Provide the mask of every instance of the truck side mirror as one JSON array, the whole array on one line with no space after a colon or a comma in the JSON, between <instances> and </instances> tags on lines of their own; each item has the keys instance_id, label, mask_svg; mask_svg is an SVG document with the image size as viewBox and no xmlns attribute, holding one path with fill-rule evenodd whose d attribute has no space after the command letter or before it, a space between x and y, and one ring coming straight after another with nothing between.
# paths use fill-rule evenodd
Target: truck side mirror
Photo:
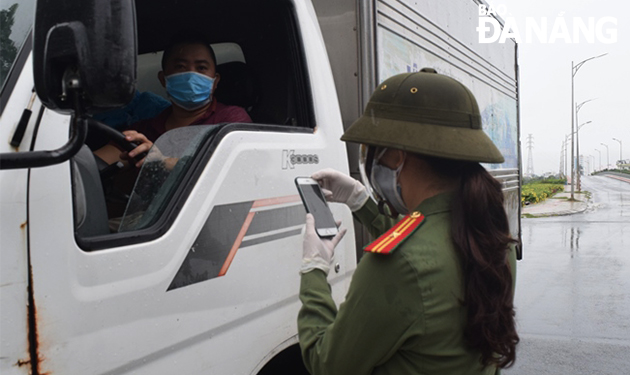
<instances>
[{"instance_id":1,"label":"truck side mirror","mask_svg":"<svg viewBox=\"0 0 630 375\"><path fill-rule=\"evenodd\" d=\"M61 163L69 159L79 151L85 141L88 119L86 115L125 105L132 99L135 91L137 50L136 41L135 8L133 0L92 0L70 1L38 0L35 17L33 51L33 62L35 89L42 103L48 108L58 112L72 114L71 137L67 143L58 150L4 153L0 154L0 169L11 169L41 167Z\"/></svg>"},{"instance_id":2,"label":"truck side mirror","mask_svg":"<svg viewBox=\"0 0 630 375\"><path fill-rule=\"evenodd\" d=\"M134 0L83 0L79 2L42 0L38 0L37 5L34 30L33 55L33 66L36 91L41 101L47 108L64 113L71 113L78 110L77 105L83 106L80 112L95 113L124 105L132 99L135 90L137 49L136 44L135 9ZM72 101L68 90L77 89L81 99L81 104Z\"/></svg>"}]
</instances>

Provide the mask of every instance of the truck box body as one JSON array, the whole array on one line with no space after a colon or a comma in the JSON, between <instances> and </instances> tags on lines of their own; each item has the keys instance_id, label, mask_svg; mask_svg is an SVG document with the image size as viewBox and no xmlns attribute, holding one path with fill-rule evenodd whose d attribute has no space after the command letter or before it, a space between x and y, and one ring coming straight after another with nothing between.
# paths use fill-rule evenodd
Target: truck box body
<instances>
[{"instance_id":1,"label":"truck box body","mask_svg":"<svg viewBox=\"0 0 630 375\"><path fill-rule=\"evenodd\" d=\"M513 237L520 239L520 160L517 45L511 38L502 43L479 44L478 33L479 5L488 6L484 1L431 1L388 0L366 1L342 0L319 0L314 2L333 71L345 129L362 113L373 90L378 84L394 74L418 71L425 67L435 68L439 73L453 77L468 87L475 94L482 116L483 128L500 150L506 163L485 165L491 174L503 183L508 216ZM358 179L358 147L348 144L351 173Z\"/></svg>"},{"instance_id":2,"label":"truck box body","mask_svg":"<svg viewBox=\"0 0 630 375\"><path fill-rule=\"evenodd\" d=\"M176 158L176 168L153 170L150 162L140 171L123 214L116 218L102 210L108 190L102 190L94 159L86 146L69 161L43 167L0 170L0 345L0 374L157 374L184 373L232 374L299 373L304 370L296 350L299 274L305 213L292 179L328 167L358 176L358 149L339 140L344 130L359 116L375 86L392 74L418 70L427 65L466 84L478 99L486 131L505 155L505 164L486 167L503 182L513 236L520 238L519 146L516 47L514 43L479 45L475 31L478 2L470 0L434 1L277 0L259 1L136 1L138 48L138 89L166 96L156 77L162 49L175 30L194 24L211 38L226 91L234 90L227 66L235 62L251 79L254 94L243 99L254 123L195 126L167 132L156 142L154 158ZM45 108L34 94L29 12L35 13L33 0L0 11L13 16L12 37L16 51L1 81L0 151L4 154L56 149L67 142L71 117ZM342 302L362 249L369 239L344 205L331 204L331 209L350 231L337 248L329 279L336 302ZM32 113L16 146L11 146L25 108Z\"/></svg>"}]
</instances>

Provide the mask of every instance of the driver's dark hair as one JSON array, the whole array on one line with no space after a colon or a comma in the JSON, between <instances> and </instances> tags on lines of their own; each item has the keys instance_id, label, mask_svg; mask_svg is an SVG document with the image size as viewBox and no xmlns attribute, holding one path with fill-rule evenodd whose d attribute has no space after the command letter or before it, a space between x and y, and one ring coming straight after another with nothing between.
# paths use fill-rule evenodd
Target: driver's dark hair
<instances>
[{"instance_id":1,"label":"driver's dark hair","mask_svg":"<svg viewBox=\"0 0 630 375\"><path fill-rule=\"evenodd\" d=\"M179 31L172 37L164 50L161 63L163 70L165 67L166 63L173 53L176 46L184 44L197 44L205 46L208 50L216 68L217 63L216 56L212 47L211 46L209 41L204 34L196 30L190 29L184 29Z\"/></svg>"}]
</instances>

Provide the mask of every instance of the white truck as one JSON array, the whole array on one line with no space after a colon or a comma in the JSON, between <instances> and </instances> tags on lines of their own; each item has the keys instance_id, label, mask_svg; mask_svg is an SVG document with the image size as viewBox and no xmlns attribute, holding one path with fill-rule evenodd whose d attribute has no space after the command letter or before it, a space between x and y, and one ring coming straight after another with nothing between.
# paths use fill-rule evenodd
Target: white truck
<instances>
[{"instance_id":1,"label":"white truck","mask_svg":"<svg viewBox=\"0 0 630 375\"><path fill-rule=\"evenodd\" d=\"M328 166L358 177L358 149L338 141L344 129L358 117L377 83L394 74L432 67L463 82L478 97L484 128L505 155L505 164L487 167L503 184L513 237L520 238L520 164L517 49L515 42L479 44L477 30L479 0L212 0L39 0L2 1L0 40L0 153L0 372L4 374L305 374L299 351L296 323L304 213L293 179ZM136 89L166 96L156 78L163 46L176 30L192 26L204 33L213 41L222 78L217 94L224 101L245 107L255 123L196 126L166 132L156 143L128 196L111 189L119 167L102 165L84 143L86 130L98 127L90 115L128 102ZM344 205L331 204L334 215L350 230L336 251L330 283L337 302L343 299L367 236ZM177 161L174 168L160 168L162 156ZM116 214L111 207L122 202L123 212ZM114 131L105 141L118 139Z\"/></svg>"}]
</instances>

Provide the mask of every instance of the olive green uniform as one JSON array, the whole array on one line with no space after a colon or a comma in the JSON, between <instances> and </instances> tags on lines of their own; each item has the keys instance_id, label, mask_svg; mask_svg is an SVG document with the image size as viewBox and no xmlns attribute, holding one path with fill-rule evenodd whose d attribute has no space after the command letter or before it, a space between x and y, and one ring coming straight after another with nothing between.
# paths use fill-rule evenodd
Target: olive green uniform
<instances>
[{"instance_id":1,"label":"olive green uniform","mask_svg":"<svg viewBox=\"0 0 630 375\"><path fill-rule=\"evenodd\" d=\"M314 375L334 374L347 375L376 374L436 374L495 374L495 367L480 368L480 354L466 345L463 335L466 322L466 312L463 306L464 288L461 264L451 238L451 222L450 205L452 193L444 193L423 201L417 209L425 216L421 225L390 254L366 253L358 265L345 301L337 312L324 271L315 270L302 275L300 296L303 306L298 317L300 343L306 367ZM370 200L354 214L376 238L396 223L392 220L379 214L376 205ZM512 250L510 256L511 269L515 272L515 256Z\"/></svg>"}]
</instances>

